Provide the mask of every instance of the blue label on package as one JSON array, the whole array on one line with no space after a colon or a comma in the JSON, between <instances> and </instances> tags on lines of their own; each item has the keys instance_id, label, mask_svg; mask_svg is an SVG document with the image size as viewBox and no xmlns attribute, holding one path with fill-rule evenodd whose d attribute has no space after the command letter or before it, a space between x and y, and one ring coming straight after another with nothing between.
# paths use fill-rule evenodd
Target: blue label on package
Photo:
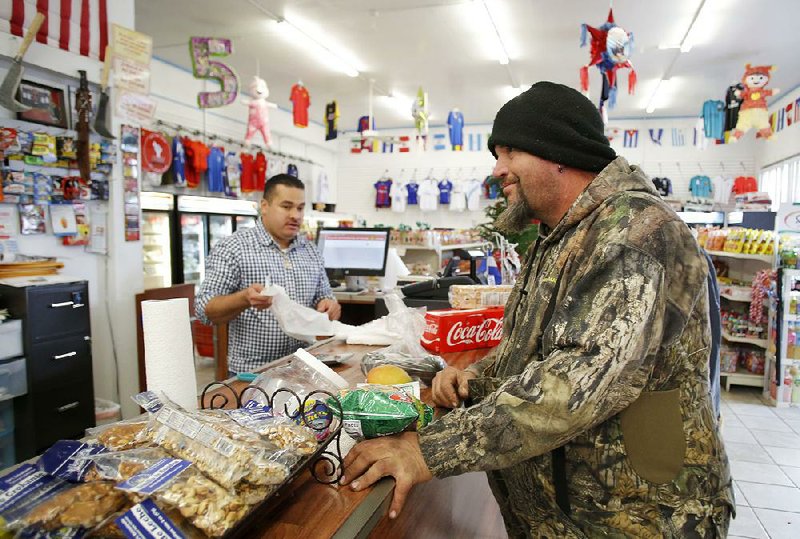
<instances>
[{"instance_id":1,"label":"blue label on package","mask_svg":"<svg viewBox=\"0 0 800 539\"><path fill-rule=\"evenodd\" d=\"M163 458L150 467L117 485L118 489L149 495L158 490L191 465L191 462L179 459Z\"/></svg>"},{"instance_id":2,"label":"blue label on package","mask_svg":"<svg viewBox=\"0 0 800 539\"><path fill-rule=\"evenodd\" d=\"M304 426L308 426L314 430L318 440L323 439L327 436L332 417L331 409L323 402L319 400L307 400L305 406L305 411L302 415L299 410L290 417L299 425Z\"/></svg>"},{"instance_id":3,"label":"blue label on package","mask_svg":"<svg viewBox=\"0 0 800 539\"><path fill-rule=\"evenodd\" d=\"M115 521L118 526L125 536L131 539L185 539L185 535L179 531L177 527L155 504L152 500L148 499L134 506Z\"/></svg>"},{"instance_id":4,"label":"blue label on package","mask_svg":"<svg viewBox=\"0 0 800 539\"><path fill-rule=\"evenodd\" d=\"M41 470L51 475L73 482L83 481L93 462L85 457L108 451L101 445L84 443L72 440L61 440L56 443L41 456L37 464Z\"/></svg>"},{"instance_id":5,"label":"blue label on package","mask_svg":"<svg viewBox=\"0 0 800 539\"><path fill-rule=\"evenodd\" d=\"M158 395L152 391L146 391L133 396L132 399L140 406L148 412L152 413L156 413L163 407L163 403Z\"/></svg>"},{"instance_id":6,"label":"blue label on package","mask_svg":"<svg viewBox=\"0 0 800 539\"><path fill-rule=\"evenodd\" d=\"M48 498L69 487L69 483L47 474L31 464L24 464L0 479L0 514L8 521L15 520L28 512L33 505Z\"/></svg>"},{"instance_id":7,"label":"blue label on package","mask_svg":"<svg viewBox=\"0 0 800 539\"><path fill-rule=\"evenodd\" d=\"M81 539L87 536L89 530L82 528L62 528L55 530L46 530L27 528L17 534L16 539Z\"/></svg>"}]
</instances>

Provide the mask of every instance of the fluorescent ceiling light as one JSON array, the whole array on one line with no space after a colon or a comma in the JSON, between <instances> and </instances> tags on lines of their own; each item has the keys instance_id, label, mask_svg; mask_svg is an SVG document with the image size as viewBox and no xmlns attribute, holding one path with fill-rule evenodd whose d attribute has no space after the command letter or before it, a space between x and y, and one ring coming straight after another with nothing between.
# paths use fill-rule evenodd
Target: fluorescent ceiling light
<instances>
[{"instance_id":1,"label":"fluorescent ceiling light","mask_svg":"<svg viewBox=\"0 0 800 539\"><path fill-rule=\"evenodd\" d=\"M284 18L277 21L279 29L290 39L294 41L300 41L304 46L308 46L320 62L333 69L341 72L351 77L355 77L359 76L359 69L350 61L344 58L342 54L335 52L331 46L326 44L317 31L311 32L305 30L294 21Z\"/></svg>"},{"instance_id":2,"label":"fluorescent ceiling light","mask_svg":"<svg viewBox=\"0 0 800 539\"><path fill-rule=\"evenodd\" d=\"M475 0L482 8L491 26L489 34L494 37L496 53L499 63L506 66L509 62L509 56L507 50L490 9L486 0Z\"/></svg>"},{"instance_id":3,"label":"fluorescent ceiling light","mask_svg":"<svg viewBox=\"0 0 800 539\"><path fill-rule=\"evenodd\" d=\"M688 29L680 44L680 49L681 53L686 53L691 50L696 40L697 34L703 25L698 24L702 10L706 3L706 0L701 0Z\"/></svg>"},{"instance_id":4,"label":"fluorescent ceiling light","mask_svg":"<svg viewBox=\"0 0 800 539\"><path fill-rule=\"evenodd\" d=\"M662 100L664 96L671 86L672 80L670 79L660 79L646 107L646 113L650 114L653 113Z\"/></svg>"}]
</instances>

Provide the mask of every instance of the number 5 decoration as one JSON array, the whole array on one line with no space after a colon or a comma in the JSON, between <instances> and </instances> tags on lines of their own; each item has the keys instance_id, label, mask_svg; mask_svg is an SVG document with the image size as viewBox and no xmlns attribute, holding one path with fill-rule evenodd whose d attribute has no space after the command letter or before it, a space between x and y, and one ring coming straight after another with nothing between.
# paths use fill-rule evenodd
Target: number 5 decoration
<instances>
[{"instance_id":1,"label":"number 5 decoration","mask_svg":"<svg viewBox=\"0 0 800 539\"><path fill-rule=\"evenodd\" d=\"M194 77L204 79L215 79L221 86L222 90L215 92L200 92L197 97L197 101L200 108L212 108L224 106L233 103L238 95L239 83L236 73L227 65L219 61L211 60L211 57L220 57L230 55L233 49L231 40L222 38L192 37L190 43L193 65Z\"/></svg>"}]
</instances>

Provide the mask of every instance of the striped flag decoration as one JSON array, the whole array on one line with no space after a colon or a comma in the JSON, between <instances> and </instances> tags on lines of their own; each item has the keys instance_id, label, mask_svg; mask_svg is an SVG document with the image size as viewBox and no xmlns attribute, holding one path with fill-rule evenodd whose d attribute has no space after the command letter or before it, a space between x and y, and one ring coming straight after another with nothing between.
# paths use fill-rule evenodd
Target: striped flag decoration
<instances>
[{"instance_id":1,"label":"striped flag decoration","mask_svg":"<svg viewBox=\"0 0 800 539\"><path fill-rule=\"evenodd\" d=\"M793 112L794 105L793 103L789 103L785 108L785 112L786 124L787 127L791 126L794 121L793 116L794 110Z\"/></svg>"},{"instance_id":2,"label":"striped flag decoration","mask_svg":"<svg viewBox=\"0 0 800 539\"><path fill-rule=\"evenodd\" d=\"M681 147L685 145L685 137L683 129L676 128L672 128L672 146L677 147Z\"/></svg>"},{"instance_id":3,"label":"striped flag decoration","mask_svg":"<svg viewBox=\"0 0 800 539\"><path fill-rule=\"evenodd\" d=\"M776 121L777 125L775 131L782 131L785 125L785 110L782 108L778 110L777 115L777 119Z\"/></svg>"},{"instance_id":4,"label":"striped flag decoration","mask_svg":"<svg viewBox=\"0 0 800 539\"><path fill-rule=\"evenodd\" d=\"M794 122L796 123L800 123L800 98L799 98L795 101L794 106Z\"/></svg>"},{"instance_id":5,"label":"striped flag decoration","mask_svg":"<svg viewBox=\"0 0 800 539\"><path fill-rule=\"evenodd\" d=\"M769 115L769 121L773 134L776 130L777 124L777 116L774 112Z\"/></svg>"},{"instance_id":6,"label":"striped flag decoration","mask_svg":"<svg viewBox=\"0 0 800 539\"><path fill-rule=\"evenodd\" d=\"M445 143L445 134L434 134L433 137L434 138L433 142L434 144L433 149L436 151L441 151L446 149L447 147Z\"/></svg>"},{"instance_id":7,"label":"striped flag decoration","mask_svg":"<svg viewBox=\"0 0 800 539\"><path fill-rule=\"evenodd\" d=\"M663 133L663 128L656 129L649 129L649 135L652 142L657 145L661 146Z\"/></svg>"},{"instance_id":8,"label":"striped flag decoration","mask_svg":"<svg viewBox=\"0 0 800 539\"><path fill-rule=\"evenodd\" d=\"M636 148L638 145L638 130L634 129L629 130L625 130L624 135L623 146L630 148Z\"/></svg>"},{"instance_id":9,"label":"striped flag decoration","mask_svg":"<svg viewBox=\"0 0 800 539\"><path fill-rule=\"evenodd\" d=\"M22 37L37 12L45 13L46 19L36 36L37 42L78 54L103 61L105 56L105 49L109 42L109 33L107 0L5 0L0 3L0 31Z\"/></svg>"},{"instance_id":10,"label":"striped flag decoration","mask_svg":"<svg viewBox=\"0 0 800 539\"><path fill-rule=\"evenodd\" d=\"M409 144L410 140L410 136L400 136L399 139L399 147L398 151L401 153L408 153L410 150Z\"/></svg>"}]
</instances>

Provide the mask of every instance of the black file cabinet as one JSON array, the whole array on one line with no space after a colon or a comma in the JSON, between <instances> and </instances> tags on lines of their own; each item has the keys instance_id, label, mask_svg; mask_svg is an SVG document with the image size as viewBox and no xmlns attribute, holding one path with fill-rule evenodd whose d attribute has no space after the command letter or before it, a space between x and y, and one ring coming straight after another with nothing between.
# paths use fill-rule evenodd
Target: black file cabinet
<instances>
[{"instance_id":1,"label":"black file cabinet","mask_svg":"<svg viewBox=\"0 0 800 539\"><path fill-rule=\"evenodd\" d=\"M20 287L0 285L0 307L8 308L12 317L22 319L24 354L27 361L28 394L14 400L16 460L20 461L35 456L60 439L83 437L86 428L94 426L94 404L88 286L86 281Z\"/></svg>"}]
</instances>

